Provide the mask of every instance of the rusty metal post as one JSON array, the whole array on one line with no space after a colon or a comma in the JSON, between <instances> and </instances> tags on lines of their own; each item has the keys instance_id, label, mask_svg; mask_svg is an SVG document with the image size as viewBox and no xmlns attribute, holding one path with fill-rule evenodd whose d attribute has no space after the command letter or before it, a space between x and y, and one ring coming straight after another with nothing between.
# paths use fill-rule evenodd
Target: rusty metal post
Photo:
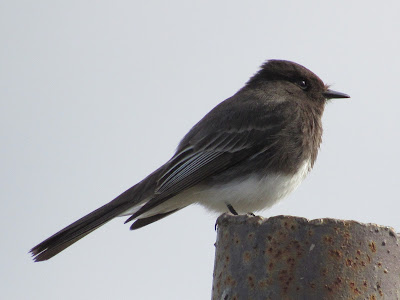
<instances>
[{"instance_id":1,"label":"rusty metal post","mask_svg":"<svg viewBox=\"0 0 400 300\"><path fill-rule=\"evenodd\" d=\"M252 299L289 300L370 299L380 299L391 300L400 299L400 256L399 237L391 228L372 224L362 224L357 222L331 219L318 219L310 221L304 218L285 216L272 217L268 219L248 216L234 216L225 213L217 219L218 230L212 294L212 300L248 300Z\"/></svg>"}]
</instances>

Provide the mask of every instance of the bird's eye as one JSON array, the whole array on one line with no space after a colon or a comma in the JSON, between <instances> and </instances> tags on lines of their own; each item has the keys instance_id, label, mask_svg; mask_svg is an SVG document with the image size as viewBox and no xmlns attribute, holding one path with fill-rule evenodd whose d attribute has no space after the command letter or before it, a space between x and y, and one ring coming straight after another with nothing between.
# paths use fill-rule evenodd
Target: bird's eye
<instances>
[{"instance_id":1,"label":"bird's eye","mask_svg":"<svg viewBox=\"0 0 400 300\"><path fill-rule=\"evenodd\" d=\"M304 90L308 89L309 86L307 81L303 79L301 79L296 82L299 87Z\"/></svg>"}]
</instances>

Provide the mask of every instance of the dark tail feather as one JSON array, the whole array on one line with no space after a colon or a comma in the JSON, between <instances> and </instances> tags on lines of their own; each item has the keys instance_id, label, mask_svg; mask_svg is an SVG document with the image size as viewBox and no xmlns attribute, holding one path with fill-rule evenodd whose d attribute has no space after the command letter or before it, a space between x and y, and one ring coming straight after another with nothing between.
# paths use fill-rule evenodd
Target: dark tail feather
<instances>
[{"instance_id":1,"label":"dark tail feather","mask_svg":"<svg viewBox=\"0 0 400 300\"><path fill-rule=\"evenodd\" d=\"M165 213L159 214L144 218L138 219L130 226L130 229L133 230L138 229L157 221L170 215L171 214L176 212L181 209L176 209Z\"/></svg>"},{"instance_id":2,"label":"dark tail feather","mask_svg":"<svg viewBox=\"0 0 400 300\"><path fill-rule=\"evenodd\" d=\"M31 249L30 252L34 257L35 262L48 260L85 236L114 218L121 214L132 206L132 203L122 202L116 203L116 199L101 207L78 220L55 234Z\"/></svg>"},{"instance_id":3,"label":"dark tail feather","mask_svg":"<svg viewBox=\"0 0 400 300\"><path fill-rule=\"evenodd\" d=\"M92 212L68 226L31 249L30 252L33 256L35 261L41 261L48 260L85 236L114 218L122 214L136 205L140 204L140 201L153 194L157 181L165 166L162 166L139 183L129 189L107 204ZM148 224L152 222L147 222Z\"/></svg>"}]
</instances>

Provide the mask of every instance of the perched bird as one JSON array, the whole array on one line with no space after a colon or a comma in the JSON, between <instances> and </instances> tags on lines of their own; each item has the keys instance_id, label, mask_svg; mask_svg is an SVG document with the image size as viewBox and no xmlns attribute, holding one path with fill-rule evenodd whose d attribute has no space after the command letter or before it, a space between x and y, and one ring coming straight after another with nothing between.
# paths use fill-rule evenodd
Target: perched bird
<instances>
[{"instance_id":1,"label":"perched bird","mask_svg":"<svg viewBox=\"0 0 400 300\"><path fill-rule=\"evenodd\" d=\"M263 64L260 69L238 92L215 107L184 136L172 158L144 179L108 203L85 216L53 235L30 250L36 261L45 261L117 216L130 216L125 223L134 221L130 228L137 229L161 219L193 203L198 203L213 211L222 213L228 210L235 214L252 212L268 208L294 190L302 181L313 166L316 159L321 141L322 129L321 119L326 101L333 98L349 98L348 95L331 90L313 73L304 67L294 62L279 60L270 60Z\"/></svg>"}]
</instances>

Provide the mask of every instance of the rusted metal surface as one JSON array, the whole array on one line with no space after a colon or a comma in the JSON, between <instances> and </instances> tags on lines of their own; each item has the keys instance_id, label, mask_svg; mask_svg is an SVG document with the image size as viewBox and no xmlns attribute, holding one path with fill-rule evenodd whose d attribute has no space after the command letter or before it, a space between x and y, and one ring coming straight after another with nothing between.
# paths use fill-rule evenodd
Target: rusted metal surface
<instances>
[{"instance_id":1,"label":"rusted metal surface","mask_svg":"<svg viewBox=\"0 0 400 300\"><path fill-rule=\"evenodd\" d=\"M374 300L380 299L391 300L400 299L400 255L399 238L392 228L370 224L363 224L353 221L325 219L308 220L304 218L288 216L278 216L267 219L249 216L233 216L225 213L217 219L218 230L212 296L213 300L288 299L293 300L365 299Z\"/></svg>"}]
</instances>

